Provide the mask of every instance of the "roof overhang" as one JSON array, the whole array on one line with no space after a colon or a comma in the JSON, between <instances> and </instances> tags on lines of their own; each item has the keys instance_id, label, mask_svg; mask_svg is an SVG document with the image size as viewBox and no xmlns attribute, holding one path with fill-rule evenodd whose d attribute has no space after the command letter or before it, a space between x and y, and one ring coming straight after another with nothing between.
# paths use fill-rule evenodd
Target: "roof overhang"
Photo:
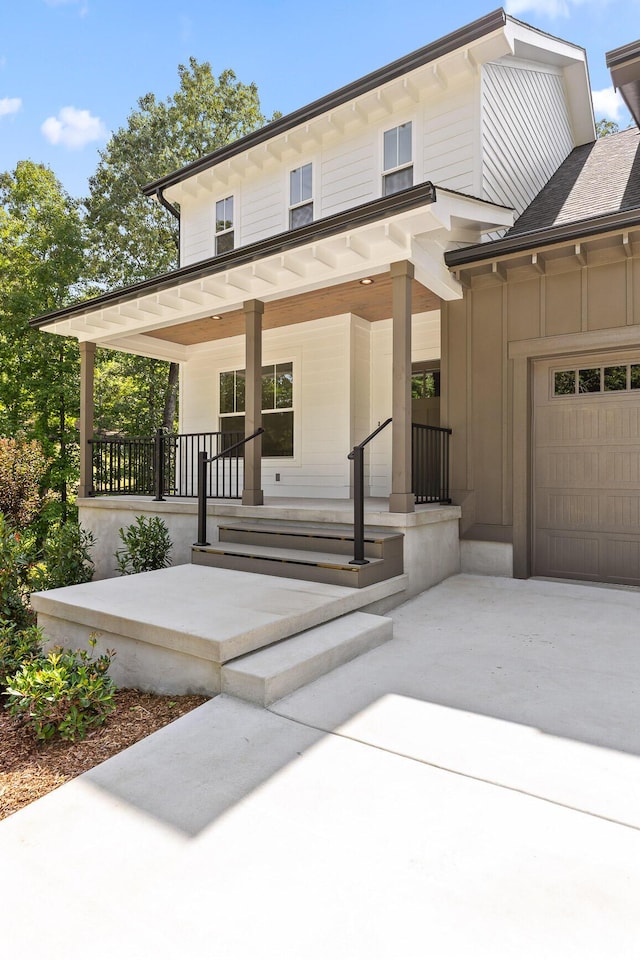
<instances>
[{"instance_id":1,"label":"roof overhang","mask_svg":"<svg viewBox=\"0 0 640 960\"><path fill-rule=\"evenodd\" d=\"M284 163L293 163L303 152L387 117L398 111L413 109L422 100L470 76L478 77L483 64L506 57L514 57L548 65L563 71L576 145L596 138L585 52L582 48L553 37L508 16L501 8L466 26L388 65L201 158L196 161L145 186L143 192L164 202L185 203L216 190L235 186L253 172Z\"/></svg>"},{"instance_id":2,"label":"roof overhang","mask_svg":"<svg viewBox=\"0 0 640 960\"><path fill-rule=\"evenodd\" d=\"M121 347L127 339L203 318L226 315L241 308L244 302L255 298L267 303L388 272L390 263L408 259L415 265L415 279L439 298L446 300L462 297L462 289L445 265L444 252L453 244L476 242L484 232L510 227L514 213L506 208L437 187L429 182L237 250L39 317L31 325L80 340ZM154 356L149 343L145 351Z\"/></svg>"},{"instance_id":3,"label":"roof overhang","mask_svg":"<svg viewBox=\"0 0 640 960\"><path fill-rule=\"evenodd\" d=\"M446 251L444 258L447 266L452 269L488 261L494 261L522 252L528 252L547 247L576 242L607 233L618 232L635 227L640 223L640 210L635 210L615 213L603 216L598 216L558 226L507 237L494 241L477 244L460 249Z\"/></svg>"},{"instance_id":4,"label":"roof overhang","mask_svg":"<svg viewBox=\"0 0 640 960\"><path fill-rule=\"evenodd\" d=\"M637 126L640 127L640 40L606 53L606 65L610 71L614 88L619 91Z\"/></svg>"}]
</instances>

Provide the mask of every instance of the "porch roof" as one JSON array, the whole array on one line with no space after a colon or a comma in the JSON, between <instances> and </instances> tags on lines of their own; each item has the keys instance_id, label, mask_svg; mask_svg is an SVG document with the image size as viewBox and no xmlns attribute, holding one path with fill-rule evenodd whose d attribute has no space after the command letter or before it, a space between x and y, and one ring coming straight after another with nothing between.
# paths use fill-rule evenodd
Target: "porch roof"
<instances>
[{"instance_id":1,"label":"porch roof","mask_svg":"<svg viewBox=\"0 0 640 960\"><path fill-rule=\"evenodd\" d=\"M358 285L359 297L348 302L340 299L340 287L367 277L378 277L388 273L390 263L408 259L414 264L416 281L431 294L431 301L419 309L434 309L441 299L458 299L463 292L444 264L443 254L451 245L477 240L484 231L510 226L514 214L507 208L425 183L224 254L38 317L30 323L51 332L116 348L172 359L186 359L188 345L202 340L174 330L194 322L209 327L208 339L235 334L215 325L231 320L246 300L259 299L268 304L306 295L308 309L317 316L329 316L337 312L354 312L365 288Z\"/></svg>"}]
</instances>

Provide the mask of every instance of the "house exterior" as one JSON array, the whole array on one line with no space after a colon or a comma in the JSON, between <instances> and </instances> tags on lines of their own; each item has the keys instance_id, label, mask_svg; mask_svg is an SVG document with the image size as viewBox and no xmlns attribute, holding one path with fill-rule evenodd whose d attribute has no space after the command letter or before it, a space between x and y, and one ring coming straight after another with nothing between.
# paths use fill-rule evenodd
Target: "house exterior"
<instances>
[{"instance_id":1,"label":"house exterior","mask_svg":"<svg viewBox=\"0 0 640 960\"><path fill-rule=\"evenodd\" d=\"M93 354L97 345L180 363L180 434L266 432L245 447L241 503L255 515L276 497L345 502L354 494L350 449L391 416L392 424L367 448L365 497L386 499L390 524L407 529L416 510L412 424L450 428L450 524L460 520L463 568L640 583L640 511L637 492L640 457L638 314L638 182L636 129L596 142L585 51L497 11L145 187L144 191L180 215L180 268L170 273L36 319L35 326L80 340L82 362L81 511L105 530L105 511L95 520L91 455ZM633 50L620 57L620 87L634 98ZM114 505L115 530L123 522Z\"/></svg>"}]
</instances>

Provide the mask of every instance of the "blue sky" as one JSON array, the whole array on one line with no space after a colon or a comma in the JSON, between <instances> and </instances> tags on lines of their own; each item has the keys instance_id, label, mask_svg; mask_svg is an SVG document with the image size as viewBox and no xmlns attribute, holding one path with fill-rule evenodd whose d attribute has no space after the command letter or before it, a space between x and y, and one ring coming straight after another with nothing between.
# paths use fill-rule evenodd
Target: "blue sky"
<instances>
[{"instance_id":1,"label":"blue sky","mask_svg":"<svg viewBox=\"0 0 640 960\"><path fill-rule=\"evenodd\" d=\"M28 158L50 165L71 195L82 196L110 132L123 125L140 96L152 90L162 100L178 87L177 65L192 56L210 62L215 74L230 66L242 82L256 81L265 115L277 109L286 113L495 9L491 0L458 0L454 3L407 0L395 7L381 0L331 0L305 8L292 0L172 0L5 0L0 7L0 171L13 169L18 160ZM604 52L640 38L640 0L508 0L506 11L541 29L586 48L597 117L607 116L627 127L630 118L613 97Z\"/></svg>"}]
</instances>

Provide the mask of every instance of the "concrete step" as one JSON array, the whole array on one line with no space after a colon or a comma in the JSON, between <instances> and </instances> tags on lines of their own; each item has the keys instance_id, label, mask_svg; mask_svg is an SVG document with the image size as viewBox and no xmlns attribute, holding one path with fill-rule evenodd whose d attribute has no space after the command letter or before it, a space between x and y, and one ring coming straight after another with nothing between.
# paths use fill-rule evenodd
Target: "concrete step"
<instances>
[{"instance_id":1,"label":"concrete step","mask_svg":"<svg viewBox=\"0 0 640 960\"><path fill-rule=\"evenodd\" d=\"M49 644L86 648L90 633L97 634L97 653L112 648L118 650L111 672L118 686L135 686L162 693L221 692L221 665L333 620L370 606L375 611L385 611L405 600L409 577L403 575L358 589L337 585L285 579L190 564L124 577L92 582L32 594L31 602Z\"/></svg>"},{"instance_id":2,"label":"concrete step","mask_svg":"<svg viewBox=\"0 0 640 960\"><path fill-rule=\"evenodd\" d=\"M360 588L399 575L403 572L401 556L391 559L373 558L363 565L351 564L344 555L308 550L301 550L246 543L221 542L207 547L193 546L192 551L192 563L270 575Z\"/></svg>"},{"instance_id":3,"label":"concrete step","mask_svg":"<svg viewBox=\"0 0 640 960\"><path fill-rule=\"evenodd\" d=\"M344 525L318 526L295 524L268 524L257 522L236 522L221 524L219 528L219 540L224 542L243 543L262 546L276 546L280 548L324 552L343 555L352 558L354 549L353 527ZM366 529L364 544L366 558L398 557L402 555L403 535L394 531L382 531Z\"/></svg>"},{"instance_id":4,"label":"concrete step","mask_svg":"<svg viewBox=\"0 0 640 960\"><path fill-rule=\"evenodd\" d=\"M222 692L263 706L267 706L365 652L392 638L393 622L391 618L356 612L321 625L262 650L228 663L222 667L221 676Z\"/></svg>"}]
</instances>

